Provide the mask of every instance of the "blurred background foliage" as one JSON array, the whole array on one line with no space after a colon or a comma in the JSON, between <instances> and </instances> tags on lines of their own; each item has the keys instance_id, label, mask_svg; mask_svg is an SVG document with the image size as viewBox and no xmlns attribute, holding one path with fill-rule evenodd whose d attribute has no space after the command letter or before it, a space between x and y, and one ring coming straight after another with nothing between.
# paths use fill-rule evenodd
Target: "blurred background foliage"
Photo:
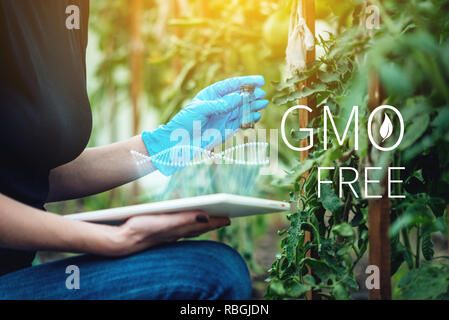
<instances>
[{"instance_id":1,"label":"blurred background foliage","mask_svg":"<svg viewBox=\"0 0 449 320\"><path fill-rule=\"evenodd\" d=\"M343 188L343 196L339 197L338 169L326 177L334 182L321 189L321 198L317 194L317 167L350 167L358 170L360 178L365 167L376 165L385 171L387 166L406 167L400 177L404 184L397 184L393 194L404 194L406 199L390 199L391 274L393 281L393 299L447 299L449 290L447 267L447 206L449 202L448 120L449 110L449 71L448 66L449 4L448 0L408 1L387 0L379 1L354 1L345 2L351 14L342 13L338 20L337 32L327 41L320 40L326 53L310 64L306 70L279 84L279 93L272 101L281 106L295 104L298 98L313 97L317 102L318 115L312 122L318 140L307 160L297 165L283 181L292 186L292 203L297 204L297 211L289 216L291 223L289 228L279 234L283 237L281 253L270 270L270 284L266 297L274 299L303 298L313 289L314 294L327 299L366 298L364 256L368 248L368 231L372 232L368 223L368 211L366 199L354 198L351 191ZM378 152L367 140L367 121L369 114L369 86L379 80L380 87L379 100L370 107L387 104L397 107L403 116L405 127L405 134L400 146L391 152ZM340 133L348 121L353 106L359 106L359 147L354 147L354 128L349 128L349 138L341 145L335 143L335 138L330 140L331 146L324 150L322 108L329 105ZM368 8L372 5L380 11L379 27L369 28ZM298 83L311 79L309 87L298 92ZM315 232L312 239L305 240L306 231ZM371 242L369 246L380 245L386 250L385 244ZM363 184L360 180L356 189L363 190ZM376 125L369 129L376 135ZM308 170L310 174L306 180L303 175ZM349 175L343 179L347 181L353 178ZM398 128L397 118L393 127ZM398 136L398 130L393 130L394 135ZM308 256L309 248L313 257Z\"/></svg>"}]
</instances>

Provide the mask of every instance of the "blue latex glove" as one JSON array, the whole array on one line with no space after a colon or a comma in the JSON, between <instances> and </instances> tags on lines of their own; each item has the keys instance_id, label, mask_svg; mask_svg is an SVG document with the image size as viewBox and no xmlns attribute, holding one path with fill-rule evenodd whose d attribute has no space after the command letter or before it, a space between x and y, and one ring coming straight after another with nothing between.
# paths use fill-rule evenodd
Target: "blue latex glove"
<instances>
[{"instance_id":1,"label":"blue latex glove","mask_svg":"<svg viewBox=\"0 0 449 320\"><path fill-rule=\"evenodd\" d=\"M200 91L195 98L166 124L159 126L156 130L142 132L142 138L151 157L162 159L164 163L153 161L153 163L159 171L165 175L170 175L183 167L180 165L174 166L168 163L178 161L173 159L167 159L171 154L165 150L175 150L174 146L193 146L209 150L223 142L238 131L241 121L240 108L242 103L240 85L252 85L256 87L254 93L257 99L250 104L254 121L258 121L261 117L260 110L266 108L268 101L263 99L266 93L259 87L264 85L264 78L258 75L231 78L216 83ZM196 155L192 153L188 156L190 161ZM215 129L215 134L207 134L214 132L207 129ZM174 152L172 158L178 155Z\"/></svg>"}]
</instances>

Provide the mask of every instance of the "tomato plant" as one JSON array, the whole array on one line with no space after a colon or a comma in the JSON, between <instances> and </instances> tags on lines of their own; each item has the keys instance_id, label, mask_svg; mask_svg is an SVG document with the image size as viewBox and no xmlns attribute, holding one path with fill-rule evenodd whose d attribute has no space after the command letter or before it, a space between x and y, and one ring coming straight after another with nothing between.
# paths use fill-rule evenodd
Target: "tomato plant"
<instances>
[{"instance_id":1,"label":"tomato plant","mask_svg":"<svg viewBox=\"0 0 449 320\"><path fill-rule=\"evenodd\" d=\"M431 287L425 283L437 274L443 279L447 277L447 264L435 264L432 236L436 233L447 235L447 211L449 184L448 138L449 114L449 54L447 1L392 1L373 2L381 11L382 23L378 29L369 31L364 28L363 3L352 6L351 27L343 26L340 33L327 40L317 39L324 52L323 56L308 65L307 69L278 84L278 94L272 101L280 106L296 104L297 99L314 96L318 109L326 105L336 114L336 126L343 129L353 106L359 106L360 121L366 121L368 113L368 80L374 69L378 71L385 98L381 103L397 106L405 118L406 132L400 147L390 152L380 152L370 146L365 125L359 125L359 149L355 148L353 139L347 138L341 147L332 139L332 146L324 150L322 141L315 145L310 157L293 168L282 184L291 186L290 199L294 209L289 217L290 227L282 232L281 254L272 265L266 297L271 299L304 298L309 290L329 299L351 299L351 292L361 286L355 280L354 268L368 247L367 200L355 198L348 188L344 190L342 199L338 197L336 174L328 176L334 183L321 186L322 196L317 196L317 168L349 166L361 171L370 164L386 167L390 164L407 168L401 177L405 184L396 186L396 194L405 194L407 198L391 200L391 251L392 275L404 264L408 271L401 277L397 291L400 298L417 297L412 292L422 291L422 298L443 298L448 291L448 284L445 279L440 286ZM322 137L323 117L317 116L308 126L316 128L318 138ZM311 85L298 92L298 84L308 79ZM306 138L297 131L292 131L292 139L299 140ZM311 240L306 238L306 231L312 234ZM430 261L422 265L422 259ZM364 187L359 184L356 190ZM353 179L349 175L345 180Z\"/></svg>"}]
</instances>

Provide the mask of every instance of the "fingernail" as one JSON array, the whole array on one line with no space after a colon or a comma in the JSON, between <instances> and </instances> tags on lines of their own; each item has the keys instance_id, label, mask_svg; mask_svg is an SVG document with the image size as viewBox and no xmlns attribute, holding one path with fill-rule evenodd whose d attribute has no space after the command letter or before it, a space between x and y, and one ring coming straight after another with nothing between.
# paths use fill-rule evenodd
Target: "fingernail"
<instances>
[{"instance_id":1,"label":"fingernail","mask_svg":"<svg viewBox=\"0 0 449 320\"><path fill-rule=\"evenodd\" d=\"M196 221L202 223L208 223L209 221L208 217L204 215L199 215L196 217Z\"/></svg>"}]
</instances>

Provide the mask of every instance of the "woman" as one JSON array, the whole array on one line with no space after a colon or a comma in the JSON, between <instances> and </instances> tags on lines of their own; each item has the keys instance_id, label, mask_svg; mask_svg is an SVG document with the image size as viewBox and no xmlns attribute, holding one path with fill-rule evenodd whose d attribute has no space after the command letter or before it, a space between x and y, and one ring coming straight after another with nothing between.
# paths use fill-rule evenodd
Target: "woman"
<instances>
[{"instance_id":1,"label":"woman","mask_svg":"<svg viewBox=\"0 0 449 320\"><path fill-rule=\"evenodd\" d=\"M0 118L0 137L2 152L0 162L0 298L5 299L228 299L249 299L251 290L247 267L239 255L232 249L220 243L204 241L176 241L182 238L195 236L230 224L229 218L212 218L201 212L187 212L135 217L118 226L107 226L69 220L44 211L43 203L83 197L102 192L134 180L157 169L167 175L173 173L173 168L152 164L141 172L130 154L130 149L152 156L175 145L174 137L180 130L194 136L196 121L200 124L201 132L211 129L227 137L239 128L239 86L245 84L263 86L263 78L259 76L242 77L225 80L203 90L167 124L125 141L102 147L85 149L91 130L91 112L86 90L86 72L85 59L89 4L88 0L1 0L0 5ZM47 250L86 253L79 256L33 267L30 267L36 250ZM76 5L80 10L80 28L66 28L66 7ZM70 290L66 283L68 266L75 266L79 272L79 289ZM256 91L257 100L252 104L255 121L261 118L257 111L266 107L268 101L262 100L264 93L259 87ZM216 137L208 141L199 141L204 148L223 142Z\"/></svg>"}]
</instances>

